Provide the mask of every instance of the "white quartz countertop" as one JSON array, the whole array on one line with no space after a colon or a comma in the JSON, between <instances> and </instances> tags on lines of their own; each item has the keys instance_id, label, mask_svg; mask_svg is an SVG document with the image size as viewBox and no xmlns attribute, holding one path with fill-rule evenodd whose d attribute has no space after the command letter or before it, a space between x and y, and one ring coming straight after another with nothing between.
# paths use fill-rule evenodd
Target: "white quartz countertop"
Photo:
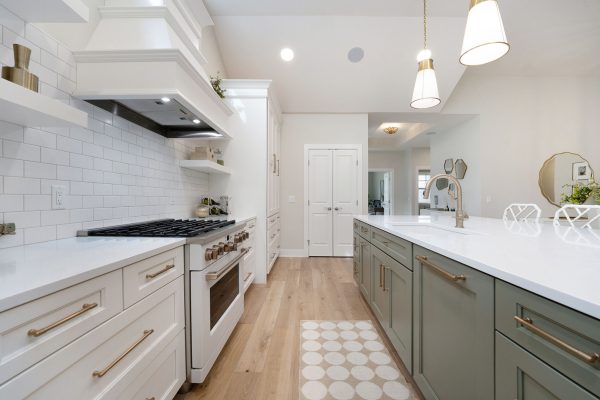
<instances>
[{"instance_id":1,"label":"white quartz countertop","mask_svg":"<svg viewBox=\"0 0 600 400\"><path fill-rule=\"evenodd\" d=\"M495 219L472 217L466 220L464 230L454 228L455 219L445 216L397 216L365 215L354 217L368 224L500 279L596 318L600 319L600 230L579 229L562 226L556 227L550 222L511 222Z\"/></svg>"},{"instance_id":2,"label":"white quartz countertop","mask_svg":"<svg viewBox=\"0 0 600 400\"><path fill-rule=\"evenodd\" d=\"M185 244L185 238L122 238L100 237L78 237L0 250L0 312L8 309L128 265L157 254Z\"/></svg>"}]
</instances>

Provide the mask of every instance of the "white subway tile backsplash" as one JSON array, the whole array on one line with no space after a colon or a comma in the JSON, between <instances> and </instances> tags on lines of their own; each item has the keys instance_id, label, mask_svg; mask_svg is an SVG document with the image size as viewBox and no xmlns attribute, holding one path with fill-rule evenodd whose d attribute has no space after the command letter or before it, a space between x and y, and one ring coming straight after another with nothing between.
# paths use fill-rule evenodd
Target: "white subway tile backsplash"
<instances>
[{"instance_id":1,"label":"white subway tile backsplash","mask_svg":"<svg viewBox=\"0 0 600 400\"><path fill-rule=\"evenodd\" d=\"M56 143L57 141L56 134L39 130L34 128L25 128L24 135L24 142L27 143L50 148L56 148Z\"/></svg>"},{"instance_id":2,"label":"white subway tile backsplash","mask_svg":"<svg viewBox=\"0 0 600 400\"><path fill-rule=\"evenodd\" d=\"M36 26L26 23L0 6L0 63L13 65L12 42L20 43L32 48L31 70L40 76L41 94L53 97L88 113L88 128L75 128L23 127L0 120L0 218L8 222L17 222L17 235L0 238L0 248L75 236L76 230L169 217L187 218L203 194L209 193L208 175L180 169L177 160L186 157L193 147L185 141L169 140L79 99L70 96L76 86L76 65L70 50L45 34ZM66 209L54 211L51 207L52 184L66 187Z\"/></svg>"},{"instance_id":3,"label":"white subway tile backsplash","mask_svg":"<svg viewBox=\"0 0 600 400\"><path fill-rule=\"evenodd\" d=\"M24 143L5 140L2 146L2 153L4 157L9 158L19 159L33 161L40 161L40 146L32 145Z\"/></svg>"},{"instance_id":4,"label":"white subway tile backsplash","mask_svg":"<svg viewBox=\"0 0 600 400\"><path fill-rule=\"evenodd\" d=\"M47 210L51 208L51 195L24 195L24 211L41 210Z\"/></svg>"},{"instance_id":5,"label":"white subway tile backsplash","mask_svg":"<svg viewBox=\"0 0 600 400\"><path fill-rule=\"evenodd\" d=\"M23 209L23 195L14 195L4 194L0 196L0 208L3 212L22 211Z\"/></svg>"},{"instance_id":6,"label":"white subway tile backsplash","mask_svg":"<svg viewBox=\"0 0 600 400\"><path fill-rule=\"evenodd\" d=\"M57 166L52 164L48 164L29 161L25 161L24 168L24 177L37 178L56 179Z\"/></svg>"},{"instance_id":7,"label":"white subway tile backsplash","mask_svg":"<svg viewBox=\"0 0 600 400\"><path fill-rule=\"evenodd\" d=\"M44 163L49 163L57 165L69 165L70 161L70 157L69 152L65 151L47 148L41 148L41 161ZM57 136L57 147L58 145L58 138Z\"/></svg>"},{"instance_id":8,"label":"white subway tile backsplash","mask_svg":"<svg viewBox=\"0 0 600 400\"><path fill-rule=\"evenodd\" d=\"M56 225L52 226L48 226L27 228L24 229L24 244L30 244L48 241L52 240L56 240Z\"/></svg>"},{"instance_id":9,"label":"white subway tile backsplash","mask_svg":"<svg viewBox=\"0 0 600 400\"><path fill-rule=\"evenodd\" d=\"M40 194L40 179L19 177L4 177L4 192L7 194Z\"/></svg>"}]
</instances>

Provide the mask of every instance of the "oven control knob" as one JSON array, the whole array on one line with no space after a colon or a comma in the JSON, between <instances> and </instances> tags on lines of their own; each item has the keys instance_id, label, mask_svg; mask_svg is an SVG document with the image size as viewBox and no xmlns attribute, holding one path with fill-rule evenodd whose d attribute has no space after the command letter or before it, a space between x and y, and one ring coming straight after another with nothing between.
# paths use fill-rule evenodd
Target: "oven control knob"
<instances>
[{"instance_id":1,"label":"oven control knob","mask_svg":"<svg viewBox=\"0 0 600 400\"><path fill-rule=\"evenodd\" d=\"M208 261L212 260L213 258L213 250L211 249L206 249L205 252L205 260Z\"/></svg>"},{"instance_id":2,"label":"oven control knob","mask_svg":"<svg viewBox=\"0 0 600 400\"><path fill-rule=\"evenodd\" d=\"M215 255L214 259L217 259L220 254L221 254L220 249L218 245L214 245L213 247L212 245L212 250L214 255Z\"/></svg>"},{"instance_id":3,"label":"oven control knob","mask_svg":"<svg viewBox=\"0 0 600 400\"><path fill-rule=\"evenodd\" d=\"M245 232L245 238L248 239L249 239L249 233L245 231L244 234Z\"/></svg>"},{"instance_id":4,"label":"oven control knob","mask_svg":"<svg viewBox=\"0 0 600 400\"><path fill-rule=\"evenodd\" d=\"M229 242L225 244L225 252L230 252L235 250L236 245L233 242Z\"/></svg>"},{"instance_id":5,"label":"oven control knob","mask_svg":"<svg viewBox=\"0 0 600 400\"><path fill-rule=\"evenodd\" d=\"M218 245L219 250L219 254L224 254L226 247L225 243L221 242Z\"/></svg>"},{"instance_id":6,"label":"oven control knob","mask_svg":"<svg viewBox=\"0 0 600 400\"><path fill-rule=\"evenodd\" d=\"M234 239L234 243L236 243L236 244L241 242L241 238L240 234L235 234Z\"/></svg>"}]
</instances>

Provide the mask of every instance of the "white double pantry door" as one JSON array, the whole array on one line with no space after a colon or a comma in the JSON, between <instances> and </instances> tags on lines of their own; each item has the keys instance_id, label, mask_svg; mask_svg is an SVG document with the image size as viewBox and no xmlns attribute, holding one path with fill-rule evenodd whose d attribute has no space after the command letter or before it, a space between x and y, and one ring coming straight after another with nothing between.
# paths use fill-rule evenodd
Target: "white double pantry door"
<instances>
[{"instance_id":1,"label":"white double pantry door","mask_svg":"<svg viewBox=\"0 0 600 400\"><path fill-rule=\"evenodd\" d=\"M308 156L308 210L309 256L325 256L348 257L353 256L353 215L358 214L359 192L359 182L358 149L310 149Z\"/></svg>"}]
</instances>

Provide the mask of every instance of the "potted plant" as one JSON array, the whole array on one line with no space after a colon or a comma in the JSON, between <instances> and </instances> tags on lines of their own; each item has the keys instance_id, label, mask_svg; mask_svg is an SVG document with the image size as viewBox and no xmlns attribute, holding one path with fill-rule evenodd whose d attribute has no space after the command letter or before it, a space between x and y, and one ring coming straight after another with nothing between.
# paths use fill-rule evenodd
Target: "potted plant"
<instances>
[{"instance_id":1,"label":"potted plant","mask_svg":"<svg viewBox=\"0 0 600 400\"><path fill-rule=\"evenodd\" d=\"M567 190L561 196L561 204L589 204L600 203L600 184L596 183L593 178L587 183L578 182L574 184L569 184L562 186L565 188L570 188L570 195Z\"/></svg>"},{"instance_id":2,"label":"potted plant","mask_svg":"<svg viewBox=\"0 0 600 400\"><path fill-rule=\"evenodd\" d=\"M217 76L216 77L210 76L210 82L214 90L220 98L224 99L226 90L221 88L221 85L222 79L219 72L217 72Z\"/></svg>"}]
</instances>

